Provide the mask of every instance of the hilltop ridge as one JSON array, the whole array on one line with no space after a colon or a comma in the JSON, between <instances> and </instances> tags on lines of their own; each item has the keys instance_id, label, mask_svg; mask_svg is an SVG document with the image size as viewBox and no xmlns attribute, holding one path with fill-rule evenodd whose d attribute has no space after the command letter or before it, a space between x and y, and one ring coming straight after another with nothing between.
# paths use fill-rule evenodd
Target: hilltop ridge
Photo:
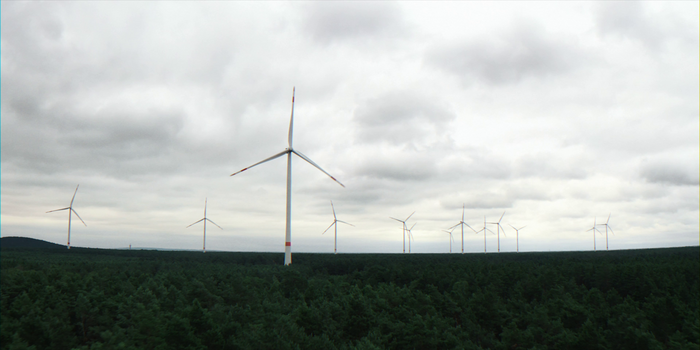
<instances>
[{"instance_id":1,"label":"hilltop ridge","mask_svg":"<svg viewBox=\"0 0 700 350\"><path fill-rule=\"evenodd\" d=\"M0 237L0 248L31 248L54 249L61 248L66 249L66 246L38 239L26 237L10 236L12 237Z\"/></svg>"}]
</instances>

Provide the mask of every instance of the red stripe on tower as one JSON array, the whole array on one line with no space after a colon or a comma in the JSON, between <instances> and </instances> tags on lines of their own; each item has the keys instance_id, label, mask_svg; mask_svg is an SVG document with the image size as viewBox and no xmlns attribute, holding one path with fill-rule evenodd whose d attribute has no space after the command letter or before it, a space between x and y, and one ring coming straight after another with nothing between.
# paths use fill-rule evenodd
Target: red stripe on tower
<instances>
[{"instance_id":1,"label":"red stripe on tower","mask_svg":"<svg viewBox=\"0 0 700 350\"><path fill-rule=\"evenodd\" d=\"M291 246L291 242L287 242L286 241L285 246Z\"/></svg>"}]
</instances>

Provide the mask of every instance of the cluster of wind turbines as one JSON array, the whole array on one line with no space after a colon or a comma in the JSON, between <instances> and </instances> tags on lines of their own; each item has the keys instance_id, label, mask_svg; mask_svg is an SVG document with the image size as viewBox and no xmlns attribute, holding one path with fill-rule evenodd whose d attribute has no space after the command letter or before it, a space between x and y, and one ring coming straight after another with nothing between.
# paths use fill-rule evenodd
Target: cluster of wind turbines
<instances>
[{"instance_id":1,"label":"cluster of wind turbines","mask_svg":"<svg viewBox=\"0 0 700 350\"><path fill-rule=\"evenodd\" d=\"M593 231L593 233L594 251L597 250L596 243L596 237L595 235L596 231L601 234L603 233L601 231L597 229L597 226L605 226L606 249L607 251L608 249L608 229L614 236L614 233L612 229L609 225L610 218L611 214L609 214L607 221L603 224L597 224L597 218L594 218L594 224L592 228L586 231L586 232L591 231Z\"/></svg>"},{"instance_id":2,"label":"cluster of wind turbines","mask_svg":"<svg viewBox=\"0 0 700 350\"><path fill-rule=\"evenodd\" d=\"M234 176L254 167L285 155L287 156L286 200L285 256L284 265L291 265L291 256L291 177L292 155L293 153L328 176L341 186L346 187L309 158L293 148L293 131L295 92L295 87L293 91L290 121L288 136L288 148L274 155L229 175ZM505 231L501 224L505 211L497 222L487 222L484 216L484 227L478 231L473 228L464 221L464 204L461 221L444 232L450 233L450 254L452 250L452 244L454 240L452 233L457 226L461 226L462 244L462 253L464 253L464 226L468 227L477 234L483 231L484 235L484 252L487 252L486 241L486 230L498 236L498 252L500 252L500 233L502 229L505 237ZM403 220L390 217L392 219L402 223L403 239L403 252L406 253L406 239L408 236L409 254L411 251L411 243L414 239L412 232L415 222L409 229L406 223L415 212ZM46 213L65 210L69 210L68 235L68 241L67 248L70 249L70 236L72 213L76 215L86 227L87 225L73 208L73 204L79 185L78 185L68 207L52 210ZM204 217L186 227L190 227L200 222L204 223L203 234L203 251L206 252L206 225L207 221L222 229L219 225L206 217L207 201L205 197ZM342 223L355 226L344 221L338 220L331 200L334 222L321 234L325 234L330 228L335 226L334 253L337 253L337 224ZM517 252L519 252L519 231L526 226L518 228L510 225L516 232ZM495 224L497 228L497 234L488 228L486 224ZM606 225L606 250L607 248L607 230L612 231L607 222L599 226ZM595 231L599 232L594 221L593 232L594 230L594 251L595 249Z\"/></svg>"},{"instance_id":3,"label":"cluster of wind turbines","mask_svg":"<svg viewBox=\"0 0 700 350\"><path fill-rule=\"evenodd\" d=\"M465 207L463 204L463 209L461 221L448 229L442 231L448 233L450 245L450 253L452 253L452 242L454 242L453 231L459 226L461 229L461 253L464 254L464 226L466 226L476 234L483 232L484 234L484 252L487 252L486 237L486 230L498 236L498 252L500 252L500 233L502 229L505 237L505 229L502 228L501 222L505 213L505 211L497 222L487 222L484 216L484 225L482 229L477 231L464 221ZM415 223L408 230L406 222L416 212L414 212L404 220L402 220L391 217L390 218L402 223L402 227L404 239L404 247L403 251L405 254L405 244L406 234L408 231L409 245L409 254L410 252L410 243L413 238L411 231L415 227ZM516 229L514 226L510 225L516 232L516 251L519 252L519 230L523 229L525 226ZM493 231L487 227L487 224L496 224L498 233L493 233Z\"/></svg>"}]
</instances>

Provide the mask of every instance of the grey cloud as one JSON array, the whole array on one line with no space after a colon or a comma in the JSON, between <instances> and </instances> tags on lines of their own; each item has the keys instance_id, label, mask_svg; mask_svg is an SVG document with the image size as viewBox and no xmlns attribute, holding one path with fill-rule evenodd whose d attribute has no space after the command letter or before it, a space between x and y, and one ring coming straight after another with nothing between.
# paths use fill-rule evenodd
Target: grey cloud
<instances>
[{"instance_id":1,"label":"grey cloud","mask_svg":"<svg viewBox=\"0 0 700 350\"><path fill-rule=\"evenodd\" d=\"M447 126L455 117L454 113L445 106L427 96L407 91L394 91L370 100L357 108L354 115L354 121L359 126L356 138L363 142L372 143L386 142L395 145L409 145L416 146L448 140L448 133Z\"/></svg>"},{"instance_id":2,"label":"grey cloud","mask_svg":"<svg viewBox=\"0 0 700 350\"><path fill-rule=\"evenodd\" d=\"M692 28L698 26L685 23L682 19L665 16L651 15L644 1L612 1L599 3L596 14L596 26L600 36L617 35L640 43L653 50L660 49L671 40L680 39L697 47L697 30ZM658 19L663 17L667 17L666 23Z\"/></svg>"},{"instance_id":3,"label":"grey cloud","mask_svg":"<svg viewBox=\"0 0 700 350\"><path fill-rule=\"evenodd\" d=\"M640 170L640 176L648 182L674 185L681 186L698 186L700 182L698 171L698 162L697 158L695 160L665 159L654 159L649 161L645 160L641 165Z\"/></svg>"},{"instance_id":4,"label":"grey cloud","mask_svg":"<svg viewBox=\"0 0 700 350\"><path fill-rule=\"evenodd\" d=\"M371 3L359 2L314 2L304 8L304 21L303 28L309 35L317 41L326 44L337 41L360 38L365 39L374 39L378 36L387 35L400 35L405 28L402 22L400 10L393 2L375 2Z\"/></svg>"},{"instance_id":5,"label":"grey cloud","mask_svg":"<svg viewBox=\"0 0 700 350\"><path fill-rule=\"evenodd\" d=\"M441 47L427 54L427 61L438 68L455 75L466 82L476 80L498 85L516 82L529 77L544 77L563 73L574 68L580 59L581 51L570 42L551 36L540 27L534 24L519 23L508 30L490 38Z\"/></svg>"}]
</instances>

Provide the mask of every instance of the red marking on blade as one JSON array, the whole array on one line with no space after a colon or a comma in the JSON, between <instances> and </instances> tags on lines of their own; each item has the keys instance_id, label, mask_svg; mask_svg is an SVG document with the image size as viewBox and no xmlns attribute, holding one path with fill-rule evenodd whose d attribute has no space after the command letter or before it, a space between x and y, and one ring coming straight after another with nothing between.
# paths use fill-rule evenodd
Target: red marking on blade
<instances>
[{"instance_id":1,"label":"red marking on blade","mask_svg":"<svg viewBox=\"0 0 700 350\"><path fill-rule=\"evenodd\" d=\"M291 246L291 242L287 242L286 241L285 246Z\"/></svg>"}]
</instances>

